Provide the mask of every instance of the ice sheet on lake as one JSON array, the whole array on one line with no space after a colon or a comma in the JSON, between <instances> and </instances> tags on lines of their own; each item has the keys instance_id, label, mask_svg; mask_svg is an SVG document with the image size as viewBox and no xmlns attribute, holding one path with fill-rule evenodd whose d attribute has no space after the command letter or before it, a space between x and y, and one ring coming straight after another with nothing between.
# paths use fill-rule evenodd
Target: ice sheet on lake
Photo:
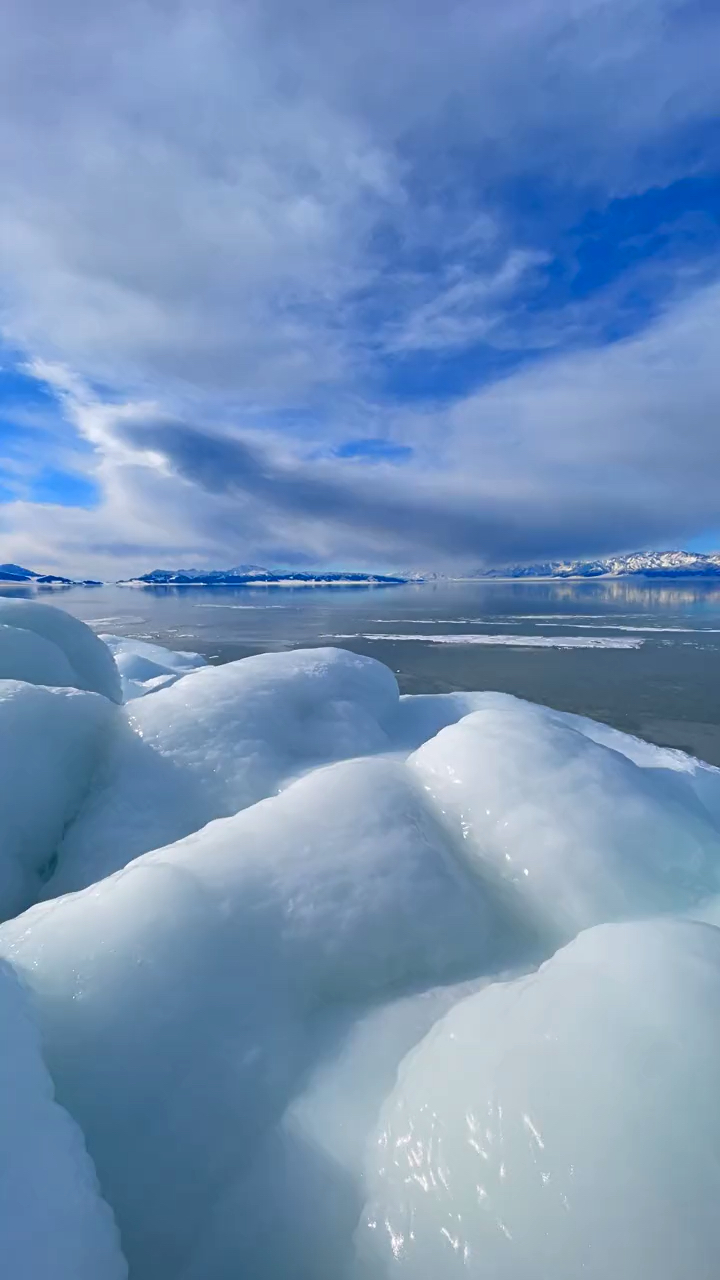
<instances>
[{"instance_id":1,"label":"ice sheet on lake","mask_svg":"<svg viewBox=\"0 0 720 1280\"><path fill-rule=\"evenodd\" d=\"M720 634L720 629L707 627L687 627L677 626L613 624L606 622L591 624L573 622L568 624L581 629L617 630L629 632L656 633L674 632L700 634L704 633L711 634ZM563 622L545 622L544 625L551 626L559 626L568 625L565 619Z\"/></svg>"},{"instance_id":2,"label":"ice sheet on lake","mask_svg":"<svg viewBox=\"0 0 720 1280\"><path fill-rule=\"evenodd\" d=\"M329 635L322 638L341 641L356 639L390 642L419 642L452 645L483 645L528 648L549 648L572 649L576 648L597 649L635 649L641 647L643 639L639 637L566 636L516 635L486 633L444 634L431 633L414 634L354 633Z\"/></svg>"}]
</instances>

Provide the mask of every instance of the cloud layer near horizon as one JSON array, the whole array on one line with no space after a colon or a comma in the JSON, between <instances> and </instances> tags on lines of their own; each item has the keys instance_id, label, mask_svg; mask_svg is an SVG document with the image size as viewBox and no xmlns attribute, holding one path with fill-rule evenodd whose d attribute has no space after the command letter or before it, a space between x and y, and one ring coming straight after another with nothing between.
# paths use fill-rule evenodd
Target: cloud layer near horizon
<instances>
[{"instance_id":1,"label":"cloud layer near horizon","mask_svg":"<svg viewBox=\"0 0 720 1280\"><path fill-rule=\"evenodd\" d=\"M533 559L682 541L720 527L717 497L720 380L714 348L720 309L717 250L699 184L718 170L717 137L710 126L720 104L715 64L720 15L700 0L513 0L509 3L311 3L135 0L123 7L13 0L0 17L1 276L7 365L26 363L62 409L9 440L8 499L0 509L3 557L76 571L123 573L164 563L253 561L400 565ZM98 497L86 506L35 500L30 479L40 463L89 478ZM616 232L612 210L629 210Z\"/></svg>"}]
</instances>

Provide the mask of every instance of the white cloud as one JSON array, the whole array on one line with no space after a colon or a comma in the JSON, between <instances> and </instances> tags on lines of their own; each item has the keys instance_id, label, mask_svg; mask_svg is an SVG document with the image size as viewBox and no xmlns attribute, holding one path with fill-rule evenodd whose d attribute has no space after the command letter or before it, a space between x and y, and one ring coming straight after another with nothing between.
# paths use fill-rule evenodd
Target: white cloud
<instances>
[{"instance_id":1,"label":"white cloud","mask_svg":"<svg viewBox=\"0 0 720 1280\"><path fill-rule=\"evenodd\" d=\"M720 372L714 343L720 319L720 286L712 286L679 304L641 335L609 347L553 358L443 409L416 416L407 408L394 424L396 437L415 441L414 459L401 466L325 457L309 459L280 434L222 429L210 421L177 420L150 404L94 405L86 391L66 393L66 411L97 448L96 470L105 498L98 512L82 512L17 503L2 508L7 555L16 560L99 573L136 571L182 560L216 565L307 556L311 561L356 564L472 564L561 555L568 545L586 554L682 540L698 528L712 528L718 520L717 477L720 470Z\"/></svg>"},{"instance_id":2,"label":"white cloud","mask_svg":"<svg viewBox=\"0 0 720 1280\"><path fill-rule=\"evenodd\" d=\"M3 175L0 247L8 329L31 350L72 362L84 373L122 382L173 381L283 403L326 381L346 382L362 360L352 319L358 290L381 290L388 265L376 252L377 228L391 228L401 245L412 238L440 207L439 243L483 219L483 190L505 177L532 170L617 192L672 170L672 131L713 112L720 102L712 34L720 19L694 23L679 0L524 0L436 3L316 0L301 10L284 0L249 3L134 0L122 7L71 0L59 10L50 0L9 0L0 19L0 159ZM451 305L447 323L418 317L420 343L447 336L458 310L442 278L431 309ZM500 241L487 278L522 260ZM482 276L474 297L482 327Z\"/></svg>"},{"instance_id":3,"label":"white cloud","mask_svg":"<svg viewBox=\"0 0 720 1280\"><path fill-rule=\"evenodd\" d=\"M525 319L519 301L545 263L547 251L512 230L501 192L518 179L537 177L602 200L669 180L700 162L684 153L683 131L712 117L720 105L716 60L720 19L698 0L448 0L316 0L300 8L286 0L131 0L120 7L81 0L9 0L0 16L0 273L4 329L63 400L69 433L92 446L80 463L100 486L103 501L91 512L14 502L0 511L5 557L89 572L124 572L167 560L275 559L285 547L318 559L396 563L454 556L499 558L572 547L593 550L685 535L718 520L711 480L718 461L713 434L720 397L710 336L717 322L718 292L708 288L679 303L638 338L586 354L560 355L441 410L388 406L377 391L379 360L456 351L477 340L522 347ZM380 432L416 450L403 468L309 458L330 440ZM231 486L186 464L191 433L238 448ZM566 332L553 315L532 320L535 346ZM266 488L242 479L250 462L271 477Z\"/></svg>"},{"instance_id":4,"label":"white cloud","mask_svg":"<svg viewBox=\"0 0 720 1280\"><path fill-rule=\"evenodd\" d=\"M480 339L488 337L494 328L504 320L508 301L521 282L536 268L548 262L547 255L536 251L511 250L496 269L487 273L474 272L461 262L455 262L442 271L429 299L408 310L397 324L388 326L384 342L385 352L436 351L465 348Z\"/></svg>"}]
</instances>

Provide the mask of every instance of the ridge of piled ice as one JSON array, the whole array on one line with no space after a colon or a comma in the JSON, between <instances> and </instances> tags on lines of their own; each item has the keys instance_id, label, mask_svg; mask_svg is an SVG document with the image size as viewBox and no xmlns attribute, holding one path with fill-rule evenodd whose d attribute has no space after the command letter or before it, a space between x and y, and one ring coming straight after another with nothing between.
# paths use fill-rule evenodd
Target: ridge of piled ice
<instances>
[{"instance_id":1,"label":"ridge of piled ice","mask_svg":"<svg viewBox=\"0 0 720 1280\"><path fill-rule=\"evenodd\" d=\"M26 982L58 1100L32 1120L21 1177L0 1145L0 1179L10 1169L9 1216L0 1207L0 1258L18 1216L24 1280L119 1280L126 1272L77 1124L119 1226L134 1280L376 1280L399 1271L421 1280L462 1274L479 1280L606 1280L710 1280L716 1272L720 1142L713 1087L720 1062L720 930L699 920L720 922L720 771L588 720L490 692L399 698L394 674L372 659L330 648L262 655L217 668L141 640L95 636L81 623L35 602L9 601L24 607L0 616L0 904L9 916L43 895L46 900L0 926L0 954ZM0 1072L12 1073L0 1106L15 1092L15 1014L5 1012L0 969ZM62 1190L29 1177L44 1132L39 1168L62 1168ZM42 1254L64 1219L73 1240L57 1239L57 1267ZM59 1116L74 1134L76 1162L55 1136ZM26 1094L22 1095L12 1148L22 1144ZM83 687L105 680L104 697Z\"/></svg>"},{"instance_id":2,"label":"ridge of piled ice","mask_svg":"<svg viewBox=\"0 0 720 1280\"><path fill-rule=\"evenodd\" d=\"M689 907L720 889L720 836L707 810L679 773L641 768L627 756L594 741L556 715L517 701L512 705L487 707L442 730L408 760L448 822L460 831L466 857L484 879L496 884L529 922L533 918L552 946L572 938L579 930L600 922Z\"/></svg>"},{"instance_id":3,"label":"ridge of piled ice","mask_svg":"<svg viewBox=\"0 0 720 1280\"><path fill-rule=\"evenodd\" d=\"M488 969L504 951L516 951L519 942L504 933L501 913L454 861L447 838L403 763L360 759L313 772L278 795L134 863L91 889L46 904L4 927L1 946L34 990L50 1065L61 1098L82 1125L119 1222L134 1275L151 1276L190 1249L224 1181L242 1174L263 1134L278 1122L315 1056L313 1028L318 1018L365 1004L384 995Z\"/></svg>"},{"instance_id":4,"label":"ridge of piled ice","mask_svg":"<svg viewBox=\"0 0 720 1280\"><path fill-rule=\"evenodd\" d=\"M63 611L36 601L11 598L0 598L0 624L32 632L59 649L65 656L75 676L74 687L102 694L115 702L122 702L122 696L119 673L109 649L87 625ZM0 678L11 675L0 666ZM32 679L31 683L47 683L43 680Z\"/></svg>"},{"instance_id":5,"label":"ridge of piled ice","mask_svg":"<svg viewBox=\"0 0 720 1280\"><path fill-rule=\"evenodd\" d=\"M228 816L269 795L295 775L331 761L389 749L391 743L383 725L397 714L399 697L395 676L379 662L341 650L316 649L254 656L219 667L208 666L195 670L168 687L131 703L127 731L116 734L98 776L94 794L67 834L60 851L57 878L50 890L53 894L81 888L127 864L132 858L196 831L215 818Z\"/></svg>"},{"instance_id":6,"label":"ridge of piled ice","mask_svg":"<svg viewBox=\"0 0 720 1280\"><path fill-rule=\"evenodd\" d=\"M101 1196L94 1169L78 1127L67 1112L54 1101L52 1082L42 1059L39 1033L30 1014L28 999L11 968L0 961L0 1236L1 1273L10 1280L126 1280L127 1272L111 1210Z\"/></svg>"},{"instance_id":7,"label":"ridge of piled ice","mask_svg":"<svg viewBox=\"0 0 720 1280\"><path fill-rule=\"evenodd\" d=\"M355 1274L365 1280L405 1274L416 1280L474 1276L505 1280L608 1280L714 1280L720 1241L717 1205L720 1114L716 1100L720 1037L720 930L706 925L664 920L597 927L582 934L531 976L491 987L458 1003L405 1060L369 1151L369 1202L357 1235L361 1262Z\"/></svg>"}]
</instances>

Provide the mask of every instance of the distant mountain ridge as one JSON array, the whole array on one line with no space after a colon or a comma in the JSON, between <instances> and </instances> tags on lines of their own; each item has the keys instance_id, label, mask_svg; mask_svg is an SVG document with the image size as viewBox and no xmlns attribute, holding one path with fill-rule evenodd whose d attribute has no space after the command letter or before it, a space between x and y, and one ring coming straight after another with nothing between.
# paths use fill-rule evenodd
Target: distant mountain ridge
<instances>
[{"instance_id":1,"label":"distant mountain ridge","mask_svg":"<svg viewBox=\"0 0 720 1280\"><path fill-rule=\"evenodd\" d=\"M204 586L237 585L401 585L407 581L406 577L373 573L330 571L274 571L255 565L242 565L226 570L160 569L126 581L132 583L151 585Z\"/></svg>"},{"instance_id":2,"label":"distant mountain ridge","mask_svg":"<svg viewBox=\"0 0 720 1280\"><path fill-rule=\"evenodd\" d=\"M481 569L474 572L442 574L432 570L404 570L388 574L362 572L273 570L255 564L242 564L228 569L214 570L188 568L155 570L133 578L121 580L120 585L194 586L293 585L398 585L448 580L615 578L623 577L668 578L720 578L720 553L700 553L672 550L659 552L640 552L591 560L554 561ZM42 574L12 563L0 564L0 585L25 584L29 586L103 586L98 580L78 579L52 574Z\"/></svg>"},{"instance_id":3,"label":"distant mountain ridge","mask_svg":"<svg viewBox=\"0 0 720 1280\"><path fill-rule=\"evenodd\" d=\"M27 582L35 580L39 575L32 571L15 564L10 563L0 564L0 581L10 581Z\"/></svg>"},{"instance_id":4,"label":"distant mountain ridge","mask_svg":"<svg viewBox=\"0 0 720 1280\"><path fill-rule=\"evenodd\" d=\"M720 577L720 553L705 554L682 551L664 551L660 552L642 552L587 561L580 560L548 562L528 565L514 565L481 571L471 576L479 578L551 578L555 579L641 576L653 578L702 577Z\"/></svg>"},{"instance_id":5,"label":"distant mountain ridge","mask_svg":"<svg viewBox=\"0 0 720 1280\"><path fill-rule=\"evenodd\" d=\"M80 580L52 574L42 574L11 563L0 564L0 584L21 584L45 586L98 586L103 585L100 581L86 579Z\"/></svg>"}]
</instances>

